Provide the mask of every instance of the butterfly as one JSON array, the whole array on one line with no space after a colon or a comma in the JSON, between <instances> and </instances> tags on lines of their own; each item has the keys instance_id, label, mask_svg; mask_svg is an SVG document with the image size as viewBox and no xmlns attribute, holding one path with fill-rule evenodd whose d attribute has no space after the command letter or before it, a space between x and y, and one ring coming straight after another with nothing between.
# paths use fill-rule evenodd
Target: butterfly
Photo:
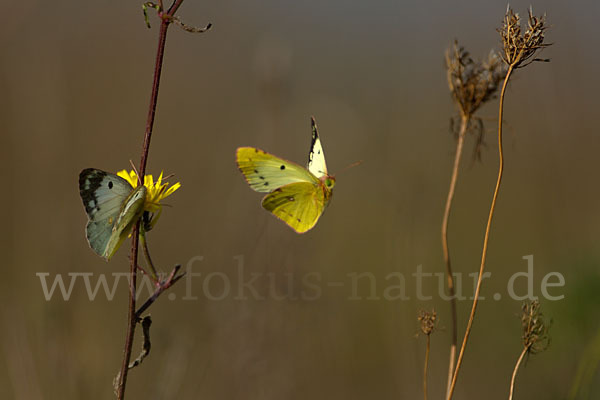
<instances>
[{"instance_id":1,"label":"butterfly","mask_svg":"<svg viewBox=\"0 0 600 400\"><path fill-rule=\"evenodd\" d=\"M335 177L328 174L323 149L314 117L311 117L312 139L307 168L252 147L239 147L236 153L237 165L250 187L257 192L268 193L262 200L262 206L298 233L304 233L313 228L323 213L332 196L332 190L335 184Z\"/></svg>"},{"instance_id":2,"label":"butterfly","mask_svg":"<svg viewBox=\"0 0 600 400\"><path fill-rule=\"evenodd\" d=\"M96 253L108 261L114 254L129 234L133 226L143 214L147 190L143 184L134 189L130 183L118 176L101 170L89 168L82 171L79 176L79 183L80 195L88 217L88 222L86 228L86 234L89 245Z\"/></svg>"}]
</instances>

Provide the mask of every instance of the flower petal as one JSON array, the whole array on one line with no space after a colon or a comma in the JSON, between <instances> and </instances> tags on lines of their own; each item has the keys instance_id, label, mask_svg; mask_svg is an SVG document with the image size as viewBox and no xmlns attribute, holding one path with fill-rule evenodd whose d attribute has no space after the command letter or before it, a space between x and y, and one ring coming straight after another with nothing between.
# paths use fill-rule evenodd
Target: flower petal
<instances>
[{"instance_id":1,"label":"flower petal","mask_svg":"<svg viewBox=\"0 0 600 400\"><path fill-rule=\"evenodd\" d=\"M181 183L179 182L178 182L173 185L163 194L163 198L165 198L172 194L174 192L181 187Z\"/></svg>"},{"instance_id":2,"label":"flower petal","mask_svg":"<svg viewBox=\"0 0 600 400\"><path fill-rule=\"evenodd\" d=\"M169 196L181 187L181 183L178 182L169 187L169 183L167 181L163 182L164 171L161 172L156 181L154 181L153 176L150 174L144 176L144 186L146 186L147 192L143 210L157 214L152 223L153 227L162 211L162 206L159 202ZM138 177L135 171L126 172L126 170L122 170L116 174L121 177L131 184L135 188L138 184Z\"/></svg>"}]
</instances>

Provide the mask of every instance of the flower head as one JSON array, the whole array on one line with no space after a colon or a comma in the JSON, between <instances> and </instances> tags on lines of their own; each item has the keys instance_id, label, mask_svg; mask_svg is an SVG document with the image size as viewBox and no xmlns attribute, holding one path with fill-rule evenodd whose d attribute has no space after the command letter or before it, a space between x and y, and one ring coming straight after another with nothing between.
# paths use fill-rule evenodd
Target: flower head
<instances>
[{"instance_id":1,"label":"flower head","mask_svg":"<svg viewBox=\"0 0 600 400\"><path fill-rule=\"evenodd\" d=\"M161 201L169 196L182 186L179 182L178 182L169 187L169 183L163 180L163 171L155 182L152 175L144 175L144 185L147 190L146 198L144 204L144 212L155 214L151 222L152 228L157 221L162 210ZM134 189L138 184L138 178L137 173L133 170L129 172L122 170L117 173L117 175L128 181Z\"/></svg>"},{"instance_id":2,"label":"flower head","mask_svg":"<svg viewBox=\"0 0 600 400\"><path fill-rule=\"evenodd\" d=\"M546 320L540 310L540 304L537 300L530 303L524 303L522 307L522 312L520 317L522 326L523 334L522 338L524 347L528 349L528 352L534 354L543 351L549 346L550 338L548 333L551 325L551 321Z\"/></svg>"},{"instance_id":3,"label":"flower head","mask_svg":"<svg viewBox=\"0 0 600 400\"><path fill-rule=\"evenodd\" d=\"M420 328L422 333L427 336L431 335L437 327L438 322L437 319L437 314L433 309L431 312L424 310L420 310L419 314L417 318L421 325Z\"/></svg>"},{"instance_id":4,"label":"flower head","mask_svg":"<svg viewBox=\"0 0 600 400\"><path fill-rule=\"evenodd\" d=\"M501 28L498 30L501 36L503 49L500 55L506 64L515 68L521 68L535 61L550 61L545 59L534 58L535 54L540 50L550 45L544 43L545 33L548 27L546 23L546 16L544 15L537 17L533 15L531 8L528 11L528 17L527 26L524 33L522 32L520 16L508 6Z\"/></svg>"},{"instance_id":5,"label":"flower head","mask_svg":"<svg viewBox=\"0 0 600 400\"><path fill-rule=\"evenodd\" d=\"M454 42L452 48L446 51L447 80L453 98L459 107L462 116L467 117L471 117L481 105L495 96L498 86L504 75L504 67L499 58L494 52L490 52L487 58L482 61L474 60L466 50L455 41Z\"/></svg>"}]
</instances>

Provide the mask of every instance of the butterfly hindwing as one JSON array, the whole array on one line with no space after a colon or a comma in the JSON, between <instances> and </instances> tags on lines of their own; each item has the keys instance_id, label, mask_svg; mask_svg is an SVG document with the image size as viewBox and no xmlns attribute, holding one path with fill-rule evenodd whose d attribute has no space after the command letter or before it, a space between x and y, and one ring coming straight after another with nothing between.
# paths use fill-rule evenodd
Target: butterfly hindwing
<instances>
[{"instance_id":1,"label":"butterfly hindwing","mask_svg":"<svg viewBox=\"0 0 600 400\"><path fill-rule=\"evenodd\" d=\"M144 204L147 191L146 187L142 185L134 189L122 205L118 218L113 227L111 235L105 250L105 258L110 259L129 234L134 223L135 224L142 215L144 210Z\"/></svg>"},{"instance_id":2,"label":"butterfly hindwing","mask_svg":"<svg viewBox=\"0 0 600 400\"><path fill-rule=\"evenodd\" d=\"M123 232L135 222L143 210L146 189L143 185L135 190L126 180L116 175L95 169L85 169L80 173L79 180L80 194L89 220L86 227L86 235L91 248L99 255L106 259L110 259L124 238Z\"/></svg>"},{"instance_id":3,"label":"butterfly hindwing","mask_svg":"<svg viewBox=\"0 0 600 400\"><path fill-rule=\"evenodd\" d=\"M300 182L319 183L318 179L307 170L299 165L252 147L239 147L236 153L236 160L239 169L252 189L258 192L268 193L278 188L293 183Z\"/></svg>"},{"instance_id":4,"label":"butterfly hindwing","mask_svg":"<svg viewBox=\"0 0 600 400\"><path fill-rule=\"evenodd\" d=\"M262 202L262 206L284 222L298 233L303 233L313 228L323 212L327 204L327 200L323 189L321 185L308 182L296 182L281 187L264 197Z\"/></svg>"}]
</instances>

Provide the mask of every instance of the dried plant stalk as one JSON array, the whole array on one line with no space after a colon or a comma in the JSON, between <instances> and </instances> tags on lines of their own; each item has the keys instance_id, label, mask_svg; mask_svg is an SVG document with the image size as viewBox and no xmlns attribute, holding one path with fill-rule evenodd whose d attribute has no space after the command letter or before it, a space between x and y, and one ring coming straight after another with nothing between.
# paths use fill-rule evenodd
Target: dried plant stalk
<instances>
[{"instance_id":1,"label":"dried plant stalk","mask_svg":"<svg viewBox=\"0 0 600 400\"><path fill-rule=\"evenodd\" d=\"M421 310L417 318L420 323L420 327L421 331L426 337L426 349L424 365L423 378L423 388L424 400L427 400L428 396L427 386L427 380L429 359L430 349L430 337L432 333L436 330L437 326L437 314L433 309L431 312L427 311Z\"/></svg>"},{"instance_id":2,"label":"dried plant stalk","mask_svg":"<svg viewBox=\"0 0 600 400\"><path fill-rule=\"evenodd\" d=\"M504 96L508 82L514 70L528 65L534 61L548 61L534 58L535 52L547 46L544 42L544 33L547 28L545 24L545 16L539 17L534 17L530 8L527 30L521 35L520 21L519 16L512 11L509 7L506 11L502 27L498 30L502 39L503 51L502 56L507 68L500 95L498 121L498 140L499 162L498 173L485 232L479 273L471 311L449 390L447 396L447 400L452 398L458 376L473 323L478 303L485 266L492 222L504 170L504 157L502 143L502 131Z\"/></svg>"},{"instance_id":3,"label":"dried plant stalk","mask_svg":"<svg viewBox=\"0 0 600 400\"><path fill-rule=\"evenodd\" d=\"M449 219L456 186L458 179L459 168L462 157L465 137L475 113L480 106L495 96L499 83L502 78L503 65L495 54L491 52L487 59L482 62L474 61L467 51L455 41L452 48L446 51L447 80L452 97L458 108L460 117L460 123L454 160L448 193L445 206L441 229L442 247L446 271L448 293L450 298L452 327L447 386L447 393L449 390L455 366L458 335L457 330L457 315L455 291L448 240L448 231ZM475 151L476 155L479 147L480 139Z\"/></svg>"}]
</instances>

